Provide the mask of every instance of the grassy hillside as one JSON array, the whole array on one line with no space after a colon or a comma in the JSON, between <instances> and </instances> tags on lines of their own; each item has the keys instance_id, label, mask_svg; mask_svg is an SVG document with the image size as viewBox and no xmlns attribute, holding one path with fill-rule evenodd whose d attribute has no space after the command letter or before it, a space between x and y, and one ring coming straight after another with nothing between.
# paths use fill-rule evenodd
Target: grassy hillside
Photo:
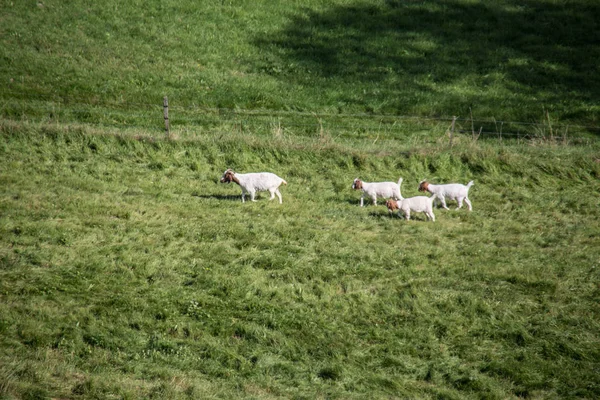
<instances>
[{"instance_id":1,"label":"grassy hillside","mask_svg":"<svg viewBox=\"0 0 600 400\"><path fill-rule=\"evenodd\" d=\"M118 133L98 133L84 128L3 122L0 130L0 395L5 398L393 398L594 398L600 395L598 373L600 354L598 203L600 169L597 147L508 145L462 142L449 151L435 146L409 147L356 142L349 146L321 140L261 139L253 134L166 141ZM419 216L409 222L389 217L384 206L359 208L359 194L349 188L357 175L368 181L404 178L403 195L412 196L423 176L439 182L476 180L470 194L475 210L436 210L437 222L429 223ZM262 195L258 202L241 204L239 187L217 183L225 167L275 171L290 183L282 189L284 202L281 206Z\"/></svg>"},{"instance_id":2,"label":"grassy hillside","mask_svg":"<svg viewBox=\"0 0 600 400\"><path fill-rule=\"evenodd\" d=\"M423 398L427 399L600 398L599 178L600 4L593 0L261 1L113 1L0 1L0 399L293 398ZM404 196L414 196L419 181L476 183L471 190L474 211L437 209L435 223L390 217L384 206L359 208L360 194L349 189L354 178L396 181L402 175ZM241 204L239 187L217 183L226 167L242 171L270 170L287 179L282 206L262 195L257 203ZM163 96L169 96L172 135L164 136ZM450 146L451 117L458 117Z\"/></svg>"},{"instance_id":3,"label":"grassy hillside","mask_svg":"<svg viewBox=\"0 0 600 400\"><path fill-rule=\"evenodd\" d=\"M513 0L480 1L454 0L412 2L339 0L335 1L188 1L158 0L124 2L109 0L94 2L49 0L45 1L4 1L0 27L0 76L5 90L0 91L3 116L12 118L88 122L121 126L162 127L162 97L169 96L173 107L179 107L171 123L206 125L205 108L299 110L314 113L364 113L469 118L471 109L477 119L529 122L544 122L548 112L555 123L587 126L578 133L598 135L600 76L597 61L600 57L600 7L597 1Z\"/></svg>"}]
</instances>

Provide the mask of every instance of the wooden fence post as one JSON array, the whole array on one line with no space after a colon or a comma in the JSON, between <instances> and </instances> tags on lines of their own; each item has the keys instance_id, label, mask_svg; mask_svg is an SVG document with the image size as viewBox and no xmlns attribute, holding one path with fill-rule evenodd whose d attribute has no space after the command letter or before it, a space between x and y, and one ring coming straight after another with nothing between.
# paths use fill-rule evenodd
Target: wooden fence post
<instances>
[{"instance_id":1,"label":"wooden fence post","mask_svg":"<svg viewBox=\"0 0 600 400\"><path fill-rule=\"evenodd\" d=\"M168 107L168 97L166 96L164 96L163 103L163 110L165 125L165 132L167 136L170 134L169 126Z\"/></svg>"},{"instance_id":2,"label":"wooden fence post","mask_svg":"<svg viewBox=\"0 0 600 400\"><path fill-rule=\"evenodd\" d=\"M455 126L455 122L457 117L455 116L453 116L453 117L450 134L450 140L449 144L451 148L453 144L453 137Z\"/></svg>"}]
</instances>

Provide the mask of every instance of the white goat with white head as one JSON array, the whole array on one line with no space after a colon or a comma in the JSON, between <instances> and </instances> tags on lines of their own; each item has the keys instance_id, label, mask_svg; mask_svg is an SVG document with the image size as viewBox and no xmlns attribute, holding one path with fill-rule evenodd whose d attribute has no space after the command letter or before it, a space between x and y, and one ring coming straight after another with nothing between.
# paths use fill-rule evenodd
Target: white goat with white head
<instances>
[{"instance_id":1,"label":"white goat with white head","mask_svg":"<svg viewBox=\"0 0 600 400\"><path fill-rule=\"evenodd\" d=\"M255 194L259 191L270 191L270 200L274 199L276 194L281 205L282 201L282 197L278 188L282 184L288 185L286 181L273 173L268 172L252 173L248 173L244 174L236 173L231 169L227 169L220 180L221 183L228 183L235 182L241 187L242 193L242 202L245 202L245 194L249 192L251 201L255 201Z\"/></svg>"},{"instance_id":2,"label":"white goat with white head","mask_svg":"<svg viewBox=\"0 0 600 400\"><path fill-rule=\"evenodd\" d=\"M374 205L377 206L377 198L382 198L387 199L392 198L396 200L403 199L400 188L403 178L399 178L398 183L392 182L367 182L361 181L358 177L353 181L352 189L363 191L360 201L360 206L364 207L364 199L365 195L369 196L372 200Z\"/></svg>"},{"instance_id":3,"label":"white goat with white head","mask_svg":"<svg viewBox=\"0 0 600 400\"><path fill-rule=\"evenodd\" d=\"M449 209L446 204L446 198L457 201L458 205L457 209L461 209L463 201L467 204L469 211L472 211L472 205L468 197L469 188L475 183L471 180L467 185L455 183L450 184L436 185L424 180L420 182L418 189L421 192L426 191L432 194L437 194L443 208L447 210Z\"/></svg>"}]
</instances>

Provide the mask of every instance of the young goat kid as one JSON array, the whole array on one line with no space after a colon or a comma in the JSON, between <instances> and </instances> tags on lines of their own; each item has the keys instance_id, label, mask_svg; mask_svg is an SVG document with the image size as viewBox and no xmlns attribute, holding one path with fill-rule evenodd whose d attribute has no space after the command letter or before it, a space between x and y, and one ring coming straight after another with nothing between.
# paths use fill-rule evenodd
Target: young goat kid
<instances>
[{"instance_id":1,"label":"young goat kid","mask_svg":"<svg viewBox=\"0 0 600 400\"><path fill-rule=\"evenodd\" d=\"M406 220L410 220L410 216L411 212L424 212L428 220L435 222L435 216L433 213L433 201L437 196L435 193L432 197L422 196L417 196L396 201L391 199L386 201L386 204L391 216L395 210L398 210L399 217L401 217L400 210L404 213Z\"/></svg>"},{"instance_id":2,"label":"young goat kid","mask_svg":"<svg viewBox=\"0 0 600 400\"><path fill-rule=\"evenodd\" d=\"M457 210L462 207L463 200L467 204L469 211L472 211L472 206L468 196L469 189L475 183L471 181L466 185L456 183L439 185L431 184L425 180L424 180L419 183L418 192L428 191L432 194L437 194L443 208L449 210L446 204L445 198L457 201L458 205Z\"/></svg>"},{"instance_id":3,"label":"young goat kid","mask_svg":"<svg viewBox=\"0 0 600 400\"><path fill-rule=\"evenodd\" d=\"M382 198L399 200L403 199L400 188L403 178L399 179L398 183L390 182L366 182L362 181L357 177L352 185L352 189L363 191L360 201L360 206L364 207L364 198L367 194L372 200L374 205L377 206L377 197Z\"/></svg>"},{"instance_id":4,"label":"young goat kid","mask_svg":"<svg viewBox=\"0 0 600 400\"><path fill-rule=\"evenodd\" d=\"M242 202L245 202L245 194L249 192L251 201L255 202L255 194L259 191L270 191L270 200L274 199L275 195L277 195L280 204L282 204L282 197L278 188L282 184L287 185L287 182L278 176L270 172L252 173L248 173L244 174L236 173L232 169L227 169L220 180L221 183L228 183L235 182L242 188Z\"/></svg>"}]
</instances>

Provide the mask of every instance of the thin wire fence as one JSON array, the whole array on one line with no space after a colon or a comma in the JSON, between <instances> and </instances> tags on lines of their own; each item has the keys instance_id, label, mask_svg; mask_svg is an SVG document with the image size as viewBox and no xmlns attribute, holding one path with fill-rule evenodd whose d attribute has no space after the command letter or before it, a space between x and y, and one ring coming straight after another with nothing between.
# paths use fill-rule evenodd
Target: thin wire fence
<instances>
[{"instance_id":1,"label":"thin wire fence","mask_svg":"<svg viewBox=\"0 0 600 400\"><path fill-rule=\"evenodd\" d=\"M547 112L543 122L528 122L473 118L471 110L467 110L468 117L420 116L366 113L335 113L286 110L223 108L206 106L198 104L181 104L171 101L169 122L172 129L182 128L195 129L201 134L224 129L250 133L276 135L281 134L305 136L328 135L341 138L392 139L404 139L408 131L412 135L433 133L468 136L474 139L490 139L559 140L573 144L589 144L600 139L600 127L587 125L554 123ZM76 122L102 126L136 128L161 132L163 125L163 103L132 102L119 100L91 102L89 98L74 96L39 95L36 99L20 97L21 93L8 91L9 98L0 99L0 112L5 119L25 119L46 122Z\"/></svg>"}]
</instances>

